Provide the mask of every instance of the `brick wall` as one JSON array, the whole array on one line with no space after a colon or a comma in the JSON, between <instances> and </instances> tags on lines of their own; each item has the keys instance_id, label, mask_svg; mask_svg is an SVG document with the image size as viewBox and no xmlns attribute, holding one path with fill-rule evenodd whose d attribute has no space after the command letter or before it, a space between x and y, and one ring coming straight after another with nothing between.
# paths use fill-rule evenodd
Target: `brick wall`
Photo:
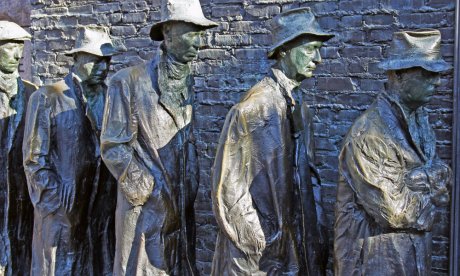
<instances>
[{"instance_id":1,"label":"brick wall","mask_svg":"<svg viewBox=\"0 0 460 276\"><path fill-rule=\"evenodd\" d=\"M322 50L323 64L318 67L315 77L305 81L299 92L315 111L315 139L317 147L317 160L324 187L323 197L330 225L333 221L333 208L336 190L338 153L342 139L355 118L367 107L384 87L385 74L375 66L384 57L393 32L400 29L436 28L441 30L443 38L442 53L447 62L453 62L455 0L342 0L338 1L278 0L201 0L205 16L220 23L218 28L209 31L205 38L206 46L193 66L195 78L197 125L201 182L196 204L198 241L197 246L198 266L205 276L209 274L215 244L216 226L211 209L210 194L210 170L219 135L226 113L233 104L238 101L244 92L264 76L271 64L266 58L267 47L271 44L267 20L280 12L299 7L310 6L324 28L338 35L329 41ZM111 72L150 59L159 45L148 38L150 24L160 19L159 0L89 1L32 0L33 64L34 81L41 84L51 82L66 75L72 60L62 54L73 46L76 26L96 24L109 26L118 46L123 52L112 59ZM443 75L440 91L430 105L431 121L437 132L439 155L449 163L451 158L452 110L452 72ZM433 275L446 275L448 266L449 220L448 210L440 210L434 230Z\"/></svg>"}]
</instances>

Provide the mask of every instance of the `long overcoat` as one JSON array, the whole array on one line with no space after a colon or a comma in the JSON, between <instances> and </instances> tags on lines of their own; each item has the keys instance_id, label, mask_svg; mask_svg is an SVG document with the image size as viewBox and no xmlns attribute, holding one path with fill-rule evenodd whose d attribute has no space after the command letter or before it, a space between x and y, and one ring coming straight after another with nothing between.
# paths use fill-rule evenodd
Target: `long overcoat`
<instances>
[{"instance_id":1,"label":"long overcoat","mask_svg":"<svg viewBox=\"0 0 460 276\"><path fill-rule=\"evenodd\" d=\"M160 53L152 61L122 70L112 77L107 95L101 141L101 149L104 162L118 181L118 198L116 216L116 247L114 275L196 275L195 258L195 226L193 205L198 187L198 170L191 123L192 119L192 95L188 90L192 85L189 73L185 79L176 79L167 77L168 63L166 56Z\"/></svg>"},{"instance_id":2,"label":"long overcoat","mask_svg":"<svg viewBox=\"0 0 460 276\"><path fill-rule=\"evenodd\" d=\"M423 106L414 112L411 118L407 118L398 102L387 94L380 95L367 111L356 120L345 139L340 156L339 168L340 176L337 195L335 231L335 275L431 275L431 229L435 209L430 197L430 187L426 184L435 181L448 181L448 178L442 179L432 178L431 174L427 173L428 181L420 182L407 177L413 169L427 168L436 161L434 132L428 121L428 116Z\"/></svg>"},{"instance_id":3,"label":"long overcoat","mask_svg":"<svg viewBox=\"0 0 460 276\"><path fill-rule=\"evenodd\" d=\"M228 115L221 135L213 169L212 182L212 192L213 208L219 226L219 230L211 275L322 275L327 257L327 248L321 204L320 185L313 163L313 144L311 128L311 117L307 105L295 106L291 96L292 86L281 71L274 69L272 75L265 78L248 91L243 100L232 108Z\"/></svg>"},{"instance_id":4,"label":"long overcoat","mask_svg":"<svg viewBox=\"0 0 460 276\"><path fill-rule=\"evenodd\" d=\"M80 81L72 72L64 80L52 85L42 87L30 97L27 113L23 147L24 165L28 183L29 192L34 208L34 222L33 247L31 275L92 275L87 235L89 202L98 171L98 147L97 136L93 130L92 124L86 113ZM63 194L69 194L68 204L69 208L65 208Z\"/></svg>"},{"instance_id":5,"label":"long overcoat","mask_svg":"<svg viewBox=\"0 0 460 276\"><path fill-rule=\"evenodd\" d=\"M24 129L25 114L28 100L30 95L38 88L34 85L17 77L18 92L16 96L10 100L7 97L7 91L0 91L0 137L0 255L0 275L28 275L31 261L31 247L33 224L33 207L28 194L26 177L24 173L22 157L22 144Z\"/></svg>"}]
</instances>

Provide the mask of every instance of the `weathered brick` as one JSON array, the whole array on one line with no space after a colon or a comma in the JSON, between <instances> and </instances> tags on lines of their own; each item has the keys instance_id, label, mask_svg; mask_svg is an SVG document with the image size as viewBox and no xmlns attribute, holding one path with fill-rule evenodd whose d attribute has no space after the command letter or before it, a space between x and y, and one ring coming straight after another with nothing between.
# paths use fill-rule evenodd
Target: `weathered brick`
<instances>
[{"instance_id":1,"label":"weathered brick","mask_svg":"<svg viewBox=\"0 0 460 276\"><path fill-rule=\"evenodd\" d=\"M318 79L318 88L319 90L332 91L347 91L354 90L354 87L351 78L333 77L322 78L324 77Z\"/></svg>"},{"instance_id":2,"label":"weathered brick","mask_svg":"<svg viewBox=\"0 0 460 276\"><path fill-rule=\"evenodd\" d=\"M267 51L263 49L237 49L235 52L235 57L239 59L247 60L251 60L255 59L258 60L262 59L266 59L267 53Z\"/></svg>"},{"instance_id":3,"label":"weathered brick","mask_svg":"<svg viewBox=\"0 0 460 276\"><path fill-rule=\"evenodd\" d=\"M247 14L251 15L260 19L265 19L270 18L280 13L280 7L276 5L271 5L269 6L248 6L246 9Z\"/></svg>"},{"instance_id":4,"label":"weathered brick","mask_svg":"<svg viewBox=\"0 0 460 276\"><path fill-rule=\"evenodd\" d=\"M93 12L93 5L82 5L80 6L73 6L68 8L68 12L70 13L77 14L92 14Z\"/></svg>"},{"instance_id":5,"label":"weathered brick","mask_svg":"<svg viewBox=\"0 0 460 276\"><path fill-rule=\"evenodd\" d=\"M395 19L393 15L385 14L378 14L376 15L367 15L363 17L364 24L367 25L381 25L388 26L395 22Z\"/></svg>"},{"instance_id":6,"label":"weathered brick","mask_svg":"<svg viewBox=\"0 0 460 276\"><path fill-rule=\"evenodd\" d=\"M132 35L136 33L136 30L134 26L130 25L128 26L113 26L111 29L112 35L119 36L128 36Z\"/></svg>"},{"instance_id":7,"label":"weathered brick","mask_svg":"<svg viewBox=\"0 0 460 276\"><path fill-rule=\"evenodd\" d=\"M122 21L125 23L141 23L145 22L147 18L147 14L144 12L134 12L136 13L131 13L123 14Z\"/></svg>"},{"instance_id":8,"label":"weathered brick","mask_svg":"<svg viewBox=\"0 0 460 276\"><path fill-rule=\"evenodd\" d=\"M233 16L242 15L244 11L242 7L238 5L231 5L233 6L215 7L212 10L212 16L214 17L218 17Z\"/></svg>"}]
</instances>

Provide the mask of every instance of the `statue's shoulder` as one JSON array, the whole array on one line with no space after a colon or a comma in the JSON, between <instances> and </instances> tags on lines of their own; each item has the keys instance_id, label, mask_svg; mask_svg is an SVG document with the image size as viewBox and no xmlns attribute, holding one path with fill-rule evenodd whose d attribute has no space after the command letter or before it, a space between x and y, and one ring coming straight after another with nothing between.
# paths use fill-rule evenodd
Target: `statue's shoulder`
<instances>
[{"instance_id":1,"label":"statue's shoulder","mask_svg":"<svg viewBox=\"0 0 460 276\"><path fill-rule=\"evenodd\" d=\"M346 140L355 139L358 137L362 138L370 136L380 136L389 131L388 126L384 124L385 119L382 117L381 110L382 106L377 99L369 108L356 118L352 125L346 138Z\"/></svg>"},{"instance_id":2,"label":"statue's shoulder","mask_svg":"<svg viewBox=\"0 0 460 276\"><path fill-rule=\"evenodd\" d=\"M68 85L66 84L65 80L62 80L55 83L47 85L42 86L36 91L32 94L30 101L38 101L41 99L46 100L46 102L49 102L63 95L63 94L66 90L70 89Z\"/></svg>"},{"instance_id":3,"label":"statue's shoulder","mask_svg":"<svg viewBox=\"0 0 460 276\"><path fill-rule=\"evenodd\" d=\"M140 64L125 68L120 70L112 76L110 82L122 82L136 80L140 78L142 78L148 75L148 71L150 67L150 61L146 61L148 62L140 63Z\"/></svg>"},{"instance_id":4,"label":"statue's shoulder","mask_svg":"<svg viewBox=\"0 0 460 276\"><path fill-rule=\"evenodd\" d=\"M257 109L260 105L266 105L271 98L268 96L272 91L276 89L271 78L266 77L257 83L247 91L238 105L242 111L249 111L255 108Z\"/></svg>"},{"instance_id":5,"label":"statue's shoulder","mask_svg":"<svg viewBox=\"0 0 460 276\"><path fill-rule=\"evenodd\" d=\"M29 81L22 79L21 79L23 83L25 88L28 90L32 90L34 91L38 89L39 87L39 86Z\"/></svg>"}]
</instances>

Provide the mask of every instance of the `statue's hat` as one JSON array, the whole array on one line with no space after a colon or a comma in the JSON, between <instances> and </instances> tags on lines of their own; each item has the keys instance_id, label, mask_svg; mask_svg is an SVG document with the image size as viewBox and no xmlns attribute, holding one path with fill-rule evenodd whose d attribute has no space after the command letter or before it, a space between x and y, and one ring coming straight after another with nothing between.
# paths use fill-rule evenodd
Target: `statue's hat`
<instances>
[{"instance_id":1,"label":"statue's hat","mask_svg":"<svg viewBox=\"0 0 460 276\"><path fill-rule=\"evenodd\" d=\"M378 67L384 70L397 70L406 69L414 67L421 67L429 71L436 72L446 71L452 67L442 59L440 50L441 40L441 35L439 31L434 29L421 29L423 30L407 31L394 32L392 43L389 49L387 59L386 59L379 63Z\"/></svg>"},{"instance_id":2,"label":"statue's hat","mask_svg":"<svg viewBox=\"0 0 460 276\"><path fill-rule=\"evenodd\" d=\"M116 52L108 32L108 29L104 27L94 26L86 26L78 29L78 33L74 48L66 53L66 55L72 55L78 52L83 52L91 54L98 56L113 56Z\"/></svg>"},{"instance_id":3,"label":"statue's hat","mask_svg":"<svg viewBox=\"0 0 460 276\"><path fill-rule=\"evenodd\" d=\"M159 41L163 40L162 26L164 23L178 21L182 22L191 23L203 28L204 29L210 28L218 26L216 22L206 19L201 8L199 0L162 0L161 5L161 21L154 24L151 29L150 34L151 40Z\"/></svg>"},{"instance_id":4,"label":"statue's hat","mask_svg":"<svg viewBox=\"0 0 460 276\"><path fill-rule=\"evenodd\" d=\"M13 22L7 21L0 21L0 41L8 40L19 41L24 41L29 40L31 39L31 35L25 30L17 24Z\"/></svg>"},{"instance_id":5,"label":"statue's hat","mask_svg":"<svg viewBox=\"0 0 460 276\"><path fill-rule=\"evenodd\" d=\"M323 41L328 40L334 36L334 34L330 34L323 31L316 20L315 17L309 8L300 8L291 10L281 13L272 19L270 23L272 34L273 45L269 50L268 57L273 58L276 51L279 47L301 36L308 35L313 35L318 37Z\"/></svg>"}]
</instances>

